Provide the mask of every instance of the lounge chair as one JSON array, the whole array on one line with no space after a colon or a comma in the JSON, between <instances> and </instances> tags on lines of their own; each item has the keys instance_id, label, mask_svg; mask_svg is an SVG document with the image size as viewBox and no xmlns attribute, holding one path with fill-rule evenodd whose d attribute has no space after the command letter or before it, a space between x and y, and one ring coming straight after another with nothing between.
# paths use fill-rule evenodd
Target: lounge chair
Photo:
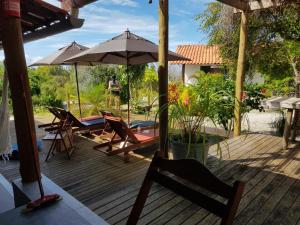
<instances>
[{"instance_id":1,"label":"lounge chair","mask_svg":"<svg viewBox=\"0 0 300 225\"><path fill-rule=\"evenodd\" d=\"M44 128L46 132L47 131L53 131L57 129L57 127L61 121L68 122L71 127L72 127L73 131L73 133L76 132L86 133L98 131L102 131L104 129L105 125L105 120L103 116L98 115L96 116L86 117L79 120L70 112L60 108L54 107L47 107L50 113L51 112L54 116L54 118L52 122L48 124L44 124L37 126L40 128ZM58 120L58 122L55 121Z\"/></svg>"},{"instance_id":2,"label":"lounge chair","mask_svg":"<svg viewBox=\"0 0 300 225\"><path fill-rule=\"evenodd\" d=\"M86 117L79 120L70 112L62 109L58 109L63 118L66 118L68 122L73 128L73 132L80 132L85 133L90 132L101 131L104 129L105 125L105 119L101 116L96 116Z\"/></svg>"},{"instance_id":3,"label":"lounge chair","mask_svg":"<svg viewBox=\"0 0 300 225\"><path fill-rule=\"evenodd\" d=\"M46 130L50 128L50 129L54 127L57 127L59 125L60 121L64 120L63 116L60 114L59 110L63 110L55 107L46 107L50 113L52 113L54 117L51 123L44 124L38 125L38 128L42 128L46 129Z\"/></svg>"},{"instance_id":4,"label":"lounge chair","mask_svg":"<svg viewBox=\"0 0 300 225\"><path fill-rule=\"evenodd\" d=\"M134 150L154 144L158 142L158 131L155 126L151 128L147 127L141 128L141 132L137 134L137 129L130 129L124 121L119 117L105 116L105 120L113 131L112 138L106 143L101 144L94 146L94 149L103 152L109 156L115 155L117 154L124 153L124 161L127 162L129 161L129 152ZM113 145L119 142L121 142L118 148ZM116 139L118 135L119 139Z\"/></svg>"}]
</instances>

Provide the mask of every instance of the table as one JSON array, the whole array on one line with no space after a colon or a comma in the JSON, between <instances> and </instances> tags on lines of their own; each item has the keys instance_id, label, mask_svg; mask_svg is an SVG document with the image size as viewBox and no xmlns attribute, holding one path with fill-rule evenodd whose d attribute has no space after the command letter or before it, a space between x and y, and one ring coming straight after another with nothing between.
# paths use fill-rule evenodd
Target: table
<instances>
[{"instance_id":1,"label":"table","mask_svg":"<svg viewBox=\"0 0 300 225\"><path fill-rule=\"evenodd\" d=\"M296 115L300 109L300 98L292 97L274 97L270 99L263 100L261 104L264 108L271 109L287 109L286 119L283 137L283 149L287 149L288 147L289 138L290 138L292 132L292 139L294 139L296 134L296 129L292 128L296 128L296 124L297 122L295 118L297 117Z\"/></svg>"}]
</instances>

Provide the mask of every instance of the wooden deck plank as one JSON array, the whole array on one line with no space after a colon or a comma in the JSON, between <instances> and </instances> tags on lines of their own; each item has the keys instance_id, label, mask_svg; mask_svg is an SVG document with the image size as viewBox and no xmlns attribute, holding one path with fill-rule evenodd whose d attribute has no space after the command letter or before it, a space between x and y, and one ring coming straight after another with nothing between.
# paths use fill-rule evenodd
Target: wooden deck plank
<instances>
[{"instance_id":1,"label":"wooden deck plank","mask_svg":"<svg viewBox=\"0 0 300 225\"><path fill-rule=\"evenodd\" d=\"M287 224L293 225L297 223L297 222L300 218L300 192L299 194L300 186L300 180L298 180L292 185L290 187L288 191L277 205L275 210L274 210L269 214L267 219L262 223L260 223L264 225L271 224L276 224L289 225Z\"/></svg>"},{"instance_id":2,"label":"wooden deck plank","mask_svg":"<svg viewBox=\"0 0 300 225\"><path fill-rule=\"evenodd\" d=\"M258 134L249 134L246 138L242 137L234 138L222 143L223 149L223 157L221 161L217 157L216 146L210 146L210 157L207 163L211 171L227 183L232 184L234 180L239 179L247 182L239 209L235 224L251 225L258 224L272 224L300 225L299 204L300 192L299 188L300 182L299 148L295 146L283 151L280 137ZM121 158L117 156L108 157L101 153L91 149L95 142L76 137L75 142L78 148L74 153L70 161L65 159L65 154L58 154L47 163L43 162L46 151L41 153L41 167L43 172L55 182L112 224L125 224L140 187L142 181L149 165L149 159L132 156L130 163L124 164ZM158 185L153 186L138 224L217 224L218 218L188 201ZM0 172L9 180L19 177L18 162L9 162L5 165L0 165ZM227 154L226 146L228 143L230 154Z\"/></svg>"}]
</instances>

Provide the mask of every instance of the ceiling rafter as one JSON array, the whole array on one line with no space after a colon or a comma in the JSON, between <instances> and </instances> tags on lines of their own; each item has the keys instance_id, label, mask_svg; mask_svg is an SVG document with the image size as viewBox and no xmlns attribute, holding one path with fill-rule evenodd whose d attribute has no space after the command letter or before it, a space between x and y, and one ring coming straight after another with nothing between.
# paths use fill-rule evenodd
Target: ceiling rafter
<instances>
[{"instance_id":1,"label":"ceiling rafter","mask_svg":"<svg viewBox=\"0 0 300 225\"><path fill-rule=\"evenodd\" d=\"M217 0L220 2L233 7L238 10L241 10L247 12L252 11L265 9L273 7L278 7L283 4L286 3L293 3L300 4L300 0L254 0L256 1L248 0Z\"/></svg>"}]
</instances>

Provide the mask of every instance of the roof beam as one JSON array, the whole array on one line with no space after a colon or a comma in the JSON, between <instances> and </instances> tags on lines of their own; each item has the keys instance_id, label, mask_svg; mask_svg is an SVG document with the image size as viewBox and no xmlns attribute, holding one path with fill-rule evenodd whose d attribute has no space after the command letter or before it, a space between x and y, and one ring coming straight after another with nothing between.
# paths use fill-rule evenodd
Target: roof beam
<instances>
[{"instance_id":1,"label":"roof beam","mask_svg":"<svg viewBox=\"0 0 300 225\"><path fill-rule=\"evenodd\" d=\"M222 3L233 7L240 10L244 11L248 11L249 7L248 9L249 6L246 1L240 0L217 0Z\"/></svg>"},{"instance_id":2,"label":"roof beam","mask_svg":"<svg viewBox=\"0 0 300 225\"><path fill-rule=\"evenodd\" d=\"M237 1L231 0L217 0L220 2L227 5L234 7L236 10L236 12L245 11L245 12L250 11L260 10L274 7L274 8L278 7L283 4L284 1L282 0L261 0L251 1L247 0L243 1L241 0ZM290 0L289 3L295 3L299 4L300 2L300 0Z\"/></svg>"},{"instance_id":3,"label":"roof beam","mask_svg":"<svg viewBox=\"0 0 300 225\"><path fill-rule=\"evenodd\" d=\"M257 0L259 1L255 1L249 2L249 7L251 11L263 9L274 7L277 7L281 5L282 3L282 1L278 0Z\"/></svg>"}]
</instances>

